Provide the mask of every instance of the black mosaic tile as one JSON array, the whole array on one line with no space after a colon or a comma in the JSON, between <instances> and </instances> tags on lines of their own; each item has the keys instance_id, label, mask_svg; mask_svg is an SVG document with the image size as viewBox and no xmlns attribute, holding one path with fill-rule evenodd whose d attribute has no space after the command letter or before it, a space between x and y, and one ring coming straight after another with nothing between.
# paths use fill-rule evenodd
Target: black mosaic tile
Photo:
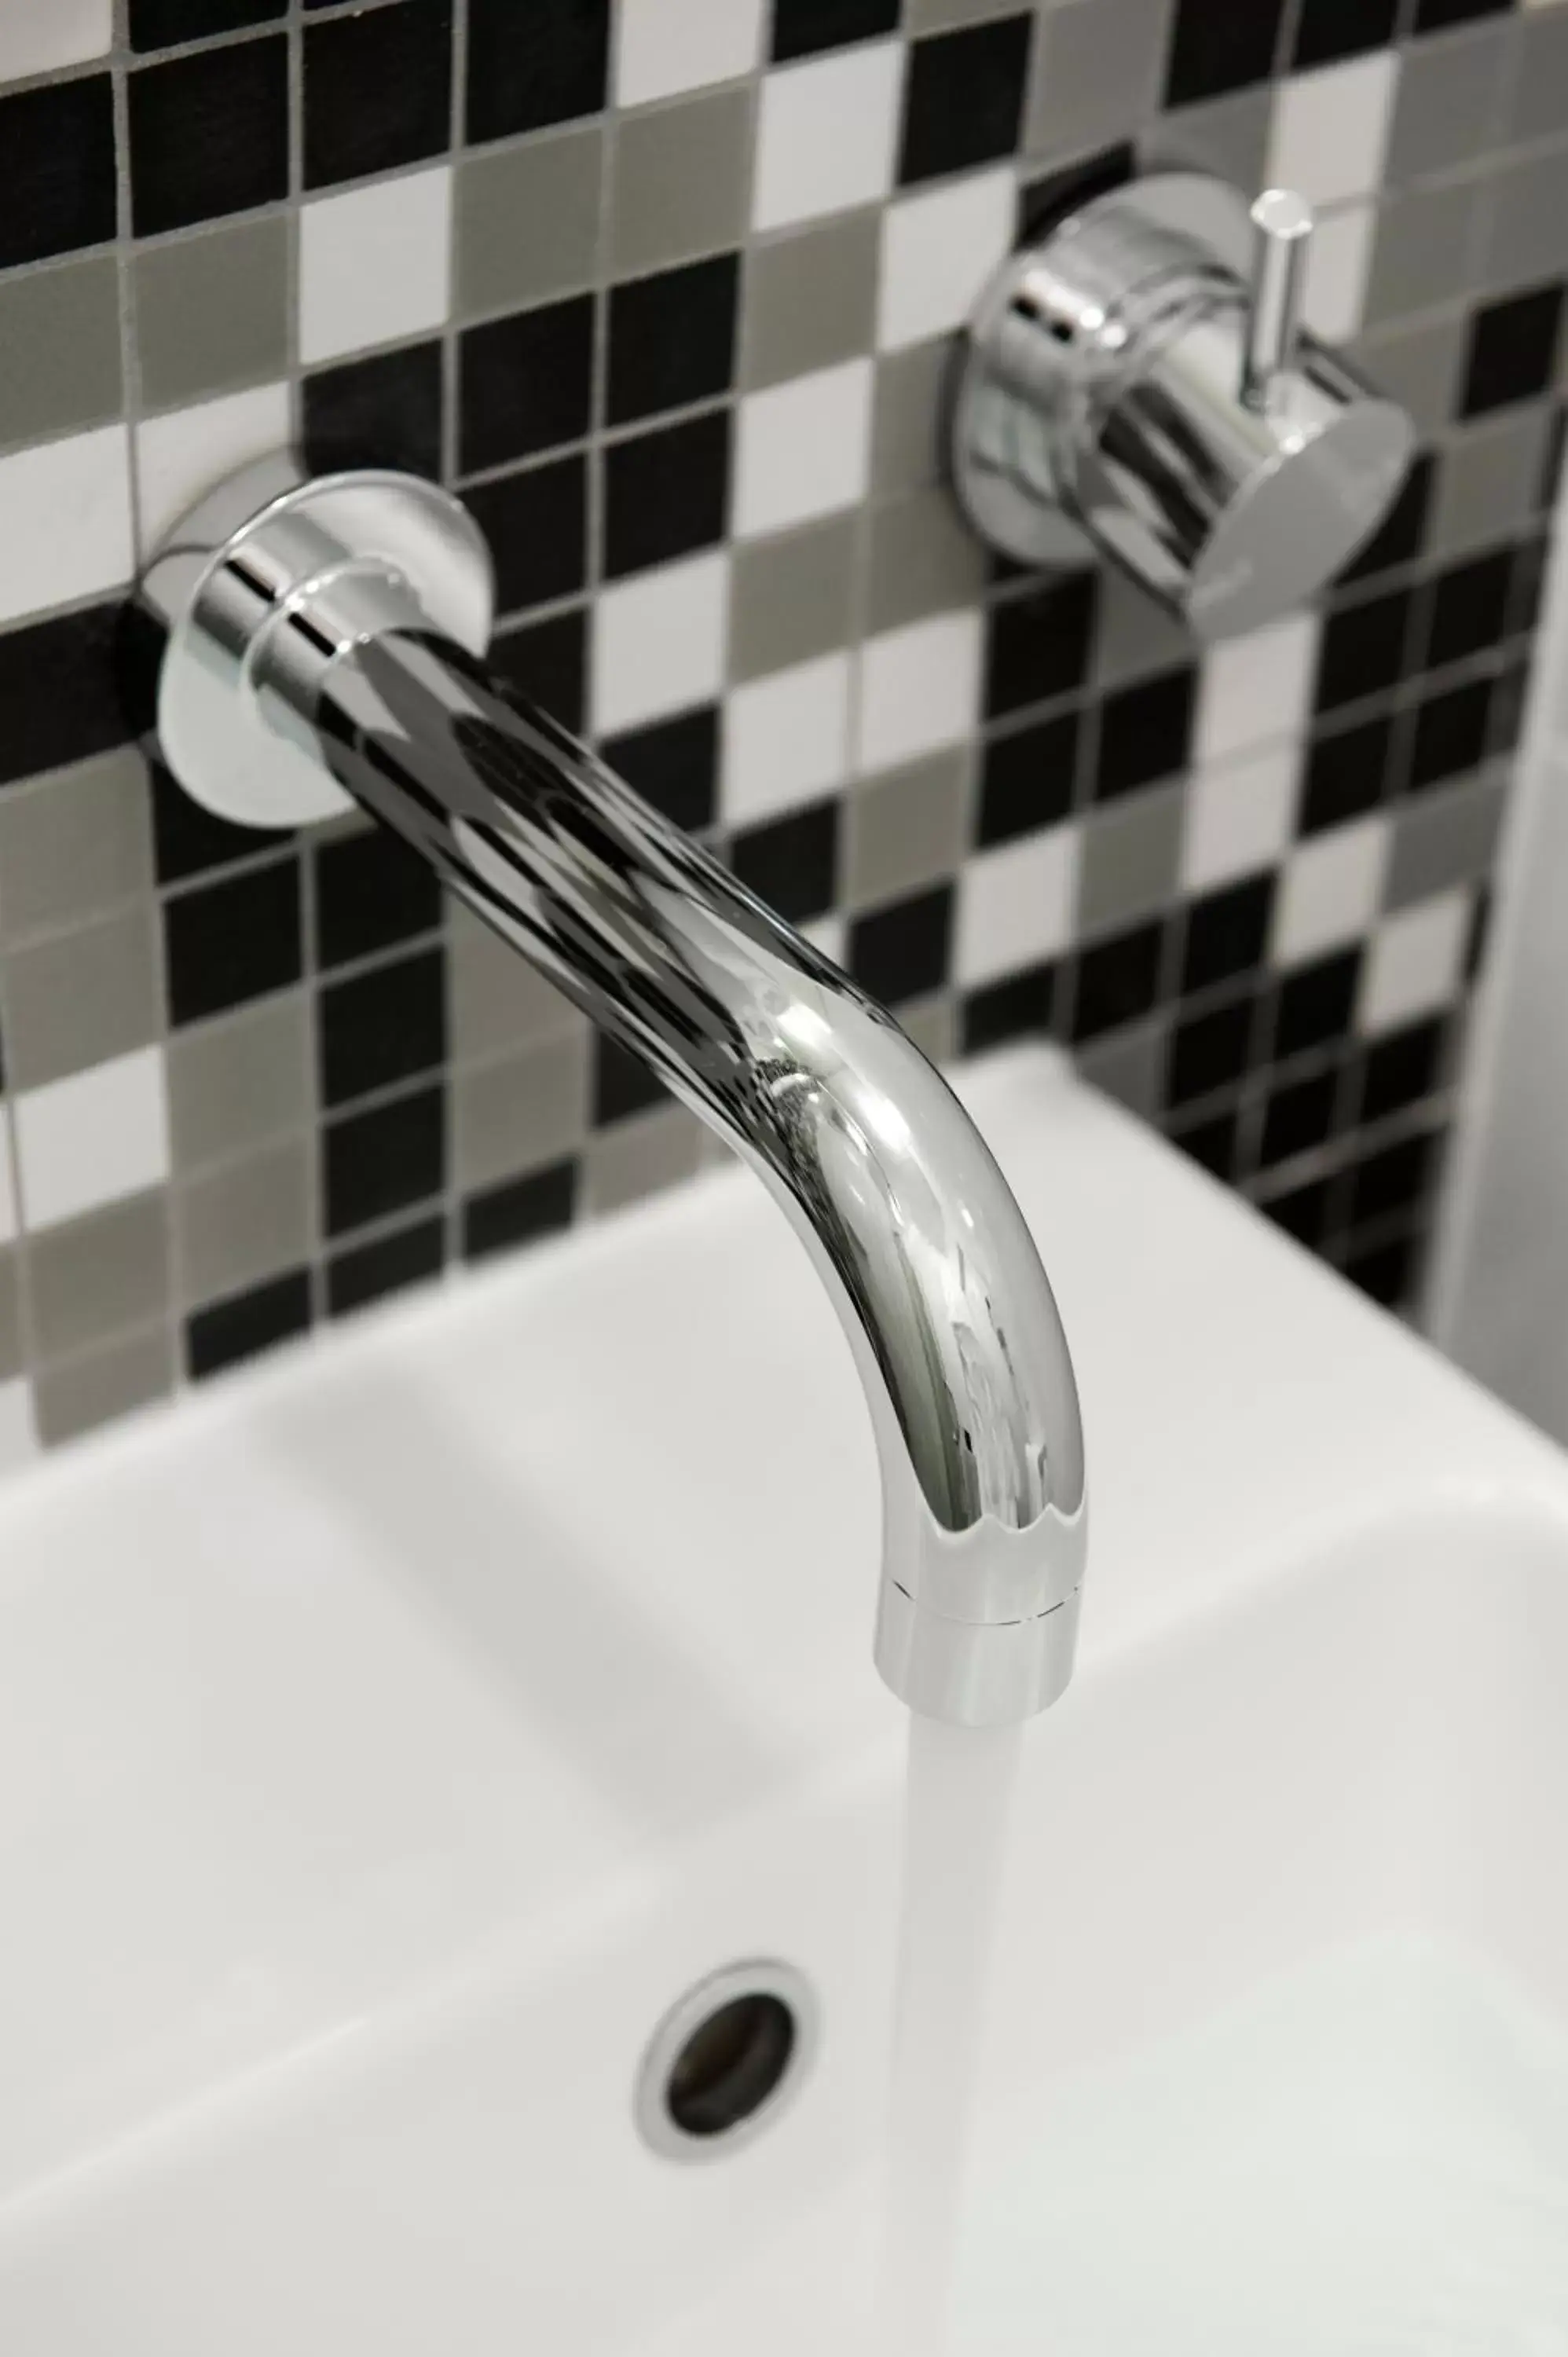
<instances>
[{"instance_id":1,"label":"black mosaic tile","mask_svg":"<svg viewBox=\"0 0 1568 2357\"><path fill-rule=\"evenodd\" d=\"M1296 70L1326 64L1379 48L1393 40L1399 11L1399 0L1304 0L1295 26L1291 61Z\"/></svg>"},{"instance_id":2,"label":"black mosaic tile","mask_svg":"<svg viewBox=\"0 0 1568 2357\"><path fill-rule=\"evenodd\" d=\"M469 0L466 110L466 135L471 142L486 142L600 112L607 102L611 0Z\"/></svg>"},{"instance_id":3,"label":"black mosaic tile","mask_svg":"<svg viewBox=\"0 0 1568 2357\"><path fill-rule=\"evenodd\" d=\"M1420 1236L1415 1232L1349 1254L1343 1263L1343 1273L1347 1279L1372 1300L1390 1309L1399 1309L1410 1301L1417 1281Z\"/></svg>"},{"instance_id":4,"label":"black mosaic tile","mask_svg":"<svg viewBox=\"0 0 1568 2357\"><path fill-rule=\"evenodd\" d=\"M789 922L800 925L827 912L835 902L837 885L841 803L835 796L736 835L731 845L731 865L736 878Z\"/></svg>"},{"instance_id":5,"label":"black mosaic tile","mask_svg":"<svg viewBox=\"0 0 1568 2357\"><path fill-rule=\"evenodd\" d=\"M1198 1121L1174 1125L1167 1132L1171 1144L1211 1176L1228 1181L1233 1179L1238 1167L1240 1149L1240 1122L1236 1109L1202 1116Z\"/></svg>"},{"instance_id":6,"label":"black mosaic tile","mask_svg":"<svg viewBox=\"0 0 1568 2357\"><path fill-rule=\"evenodd\" d=\"M302 970L299 861L292 856L211 885L192 887L165 900L163 911L169 1014L177 1027L285 987L298 980Z\"/></svg>"},{"instance_id":7,"label":"black mosaic tile","mask_svg":"<svg viewBox=\"0 0 1568 2357\"><path fill-rule=\"evenodd\" d=\"M1502 640L1509 626L1515 554L1511 549L1495 550L1451 567L1438 576L1433 587L1427 621L1426 662L1434 668L1473 655Z\"/></svg>"},{"instance_id":8,"label":"black mosaic tile","mask_svg":"<svg viewBox=\"0 0 1568 2357\"><path fill-rule=\"evenodd\" d=\"M1088 570L1047 580L1026 595L997 604L988 613L984 711L990 718L1042 703L1082 686L1086 677L1098 598L1097 576Z\"/></svg>"},{"instance_id":9,"label":"black mosaic tile","mask_svg":"<svg viewBox=\"0 0 1568 2357\"><path fill-rule=\"evenodd\" d=\"M1156 1002L1165 931L1163 923L1153 920L1103 940L1084 950L1078 959L1070 1031L1073 1043L1081 1043L1148 1013Z\"/></svg>"},{"instance_id":10,"label":"black mosaic tile","mask_svg":"<svg viewBox=\"0 0 1568 2357\"><path fill-rule=\"evenodd\" d=\"M1390 510L1369 539L1342 570L1338 579L1343 583L1365 581L1415 562L1423 552L1434 487L1435 461L1429 451L1416 456Z\"/></svg>"},{"instance_id":11,"label":"black mosaic tile","mask_svg":"<svg viewBox=\"0 0 1568 2357\"><path fill-rule=\"evenodd\" d=\"M314 854L315 948L317 965L324 970L367 956L436 929L442 918L442 899L438 880L423 858L379 825L367 831L316 844Z\"/></svg>"},{"instance_id":12,"label":"black mosaic tile","mask_svg":"<svg viewBox=\"0 0 1568 2357\"><path fill-rule=\"evenodd\" d=\"M1489 885L1482 885L1476 889L1464 960L1464 977L1466 985L1473 985L1478 977L1484 964L1490 938L1494 897Z\"/></svg>"},{"instance_id":13,"label":"black mosaic tile","mask_svg":"<svg viewBox=\"0 0 1568 2357\"><path fill-rule=\"evenodd\" d=\"M1374 809L1397 790L1399 736L1392 715L1384 712L1370 719L1317 732L1308 748L1302 780L1298 828L1303 837L1329 829Z\"/></svg>"},{"instance_id":14,"label":"black mosaic tile","mask_svg":"<svg viewBox=\"0 0 1568 2357\"><path fill-rule=\"evenodd\" d=\"M729 503L731 413L722 409L611 444L601 453L605 490L604 572L612 579L710 546L725 536Z\"/></svg>"},{"instance_id":15,"label":"black mosaic tile","mask_svg":"<svg viewBox=\"0 0 1568 2357\"><path fill-rule=\"evenodd\" d=\"M1172 1108L1209 1096L1239 1081L1249 1067L1252 1026L1252 1004L1250 998L1176 1020L1168 1043L1165 1098Z\"/></svg>"},{"instance_id":16,"label":"black mosaic tile","mask_svg":"<svg viewBox=\"0 0 1568 2357\"><path fill-rule=\"evenodd\" d=\"M1412 29L1416 35L1427 34L1483 17L1510 13L1515 0L1415 0Z\"/></svg>"},{"instance_id":17,"label":"black mosaic tile","mask_svg":"<svg viewBox=\"0 0 1568 2357\"><path fill-rule=\"evenodd\" d=\"M1101 713L1093 789L1096 802L1112 799L1184 770L1188 762L1197 674L1192 665L1184 665L1135 683L1107 696Z\"/></svg>"},{"instance_id":18,"label":"black mosaic tile","mask_svg":"<svg viewBox=\"0 0 1568 2357\"><path fill-rule=\"evenodd\" d=\"M1080 724L1077 711L1069 711L989 741L983 748L976 829L977 845L987 847L1064 820L1072 808Z\"/></svg>"},{"instance_id":19,"label":"black mosaic tile","mask_svg":"<svg viewBox=\"0 0 1568 2357\"><path fill-rule=\"evenodd\" d=\"M1412 607L1411 591L1402 588L1338 608L1326 618L1320 640L1315 694L1316 707L1322 712L1366 697L1394 685L1403 672Z\"/></svg>"},{"instance_id":20,"label":"black mosaic tile","mask_svg":"<svg viewBox=\"0 0 1568 2357\"><path fill-rule=\"evenodd\" d=\"M1320 1246L1326 1235L1332 1198L1331 1183L1320 1178L1285 1190L1259 1204L1266 1218L1299 1242L1313 1249Z\"/></svg>"},{"instance_id":21,"label":"black mosaic tile","mask_svg":"<svg viewBox=\"0 0 1568 2357\"><path fill-rule=\"evenodd\" d=\"M133 51L142 53L258 27L284 19L288 12L288 0L127 0L128 41Z\"/></svg>"},{"instance_id":22,"label":"black mosaic tile","mask_svg":"<svg viewBox=\"0 0 1568 2357\"><path fill-rule=\"evenodd\" d=\"M1273 871L1253 875L1194 900L1188 907L1182 973L1183 992L1193 993L1257 969L1262 963L1272 920L1276 880Z\"/></svg>"},{"instance_id":23,"label":"black mosaic tile","mask_svg":"<svg viewBox=\"0 0 1568 2357\"><path fill-rule=\"evenodd\" d=\"M113 109L111 74L100 72L0 96L0 267L7 267L113 240L116 232L117 205Z\"/></svg>"},{"instance_id":24,"label":"black mosaic tile","mask_svg":"<svg viewBox=\"0 0 1568 2357\"><path fill-rule=\"evenodd\" d=\"M329 1108L413 1078L444 1063L447 1049L446 959L438 946L324 986L318 999L321 1101Z\"/></svg>"},{"instance_id":25,"label":"black mosaic tile","mask_svg":"<svg viewBox=\"0 0 1568 2357\"><path fill-rule=\"evenodd\" d=\"M1415 712L1406 790L1414 792L1476 767L1487 754L1490 681L1477 680L1425 696Z\"/></svg>"},{"instance_id":26,"label":"black mosaic tile","mask_svg":"<svg viewBox=\"0 0 1568 2357\"><path fill-rule=\"evenodd\" d=\"M614 287L609 296L607 418L613 426L728 392L734 378L739 256L730 252Z\"/></svg>"},{"instance_id":27,"label":"black mosaic tile","mask_svg":"<svg viewBox=\"0 0 1568 2357\"><path fill-rule=\"evenodd\" d=\"M487 659L490 670L510 687L537 705L565 728L581 735L586 720L589 659L587 610L582 606L567 611L499 631L492 640Z\"/></svg>"},{"instance_id":28,"label":"black mosaic tile","mask_svg":"<svg viewBox=\"0 0 1568 2357\"><path fill-rule=\"evenodd\" d=\"M1261 1167L1271 1167L1323 1145L1332 1131L1338 1074L1330 1071L1275 1087L1266 1099L1258 1157Z\"/></svg>"},{"instance_id":29,"label":"black mosaic tile","mask_svg":"<svg viewBox=\"0 0 1568 2357\"><path fill-rule=\"evenodd\" d=\"M1165 76L1165 104L1172 108L1222 95L1265 80L1271 72L1279 41L1284 0L1177 0Z\"/></svg>"},{"instance_id":30,"label":"black mosaic tile","mask_svg":"<svg viewBox=\"0 0 1568 2357\"><path fill-rule=\"evenodd\" d=\"M966 995L960 1008L960 1036L962 1053L976 1053L1016 1038L1049 1032L1054 1016L1056 967L1044 961Z\"/></svg>"},{"instance_id":31,"label":"black mosaic tile","mask_svg":"<svg viewBox=\"0 0 1568 2357\"><path fill-rule=\"evenodd\" d=\"M587 470L585 456L578 454L468 488L464 501L484 533L495 565L498 608L506 613L568 596L584 587L586 582Z\"/></svg>"},{"instance_id":32,"label":"black mosaic tile","mask_svg":"<svg viewBox=\"0 0 1568 2357\"><path fill-rule=\"evenodd\" d=\"M397 0L397 4L332 18L306 28L303 42L304 183L308 189L407 166L444 153L449 145L451 114L452 0Z\"/></svg>"},{"instance_id":33,"label":"black mosaic tile","mask_svg":"<svg viewBox=\"0 0 1568 2357\"><path fill-rule=\"evenodd\" d=\"M1444 1030L1442 1020L1434 1018L1410 1025L1376 1041L1367 1051L1363 1066L1359 1112L1360 1121L1369 1124L1402 1110L1431 1094L1441 1084Z\"/></svg>"},{"instance_id":34,"label":"black mosaic tile","mask_svg":"<svg viewBox=\"0 0 1568 2357\"><path fill-rule=\"evenodd\" d=\"M1354 948L1337 952L1294 970L1280 985L1276 999L1273 1042L1273 1055L1279 1062L1342 1039L1350 1030L1362 963L1362 951Z\"/></svg>"},{"instance_id":35,"label":"black mosaic tile","mask_svg":"<svg viewBox=\"0 0 1568 2357\"><path fill-rule=\"evenodd\" d=\"M584 294L470 328L458 336L458 437L460 471L471 473L584 438L590 427L595 301Z\"/></svg>"},{"instance_id":36,"label":"black mosaic tile","mask_svg":"<svg viewBox=\"0 0 1568 2357\"><path fill-rule=\"evenodd\" d=\"M945 883L856 918L849 928L848 960L850 974L871 996L892 1006L942 988L948 977L952 914L952 888Z\"/></svg>"},{"instance_id":37,"label":"black mosaic tile","mask_svg":"<svg viewBox=\"0 0 1568 2357\"><path fill-rule=\"evenodd\" d=\"M599 748L605 762L673 823L693 833L713 825L716 812L719 749L719 707L705 704L657 723L606 739Z\"/></svg>"},{"instance_id":38,"label":"black mosaic tile","mask_svg":"<svg viewBox=\"0 0 1568 2357\"><path fill-rule=\"evenodd\" d=\"M371 355L307 374L301 383L301 436L307 468L313 474L369 466L397 468L437 479L442 472L443 398L442 355L439 340L431 340Z\"/></svg>"},{"instance_id":39,"label":"black mosaic tile","mask_svg":"<svg viewBox=\"0 0 1568 2357\"><path fill-rule=\"evenodd\" d=\"M576 1182L576 1165L568 1159L524 1177L487 1189L467 1198L462 1209L462 1248L465 1258L474 1261L528 1243L569 1225L573 1216Z\"/></svg>"},{"instance_id":40,"label":"black mosaic tile","mask_svg":"<svg viewBox=\"0 0 1568 2357\"><path fill-rule=\"evenodd\" d=\"M594 1035L593 1125L599 1129L667 1101L667 1091L645 1063L600 1032Z\"/></svg>"},{"instance_id":41,"label":"black mosaic tile","mask_svg":"<svg viewBox=\"0 0 1568 2357\"><path fill-rule=\"evenodd\" d=\"M1033 16L1025 13L932 36L911 44L906 78L898 179L907 185L1012 156L1016 147L1028 71Z\"/></svg>"},{"instance_id":42,"label":"black mosaic tile","mask_svg":"<svg viewBox=\"0 0 1568 2357\"><path fill-rule=\"evenodd\" d=\"M1412 1208L1428 1194L1436 1166L1436 1138L1432 1132L1423 1132L1384 1147L1364 1157L1353 1168L1349 1214L1353 1225L1366 1224Z\"/></svg>"},{"instance_id":43,"label":"black mosaic tile","mask_svg":"<svg viewBox=\"0 0 1568 2357\"><path fill-rule=\"evenodd\" d=\"M160 884L177 883L258 857L285 838L278 834L232 823L208 811L177 782L161 762L154 761L148 767L156 876Z\"/></svg>"},{"instance_id":44,"label":"black mosaic tile","mask_svg":"<svg viewBox=\"0 0 1568 2357\"><path fill-rule=\"evenodd\" d=\"M903 0L772 0L770 57L778 62L896 32L900 25Z\"/></svg>"},{"instance_id":45,"label":"black mosaic tile","mask_svg":"<svg viewBox=\"0 0 1568 2357\"><path fill-rule=\"evenodd\" d=\"M1480 307L1472 317L1461 406L1462 414L1470 417L1537 397L1552 382L1564 295L1562 283L1552 282Z\"/></svg>"},{"instance_id":46,"label":"black mosaic tile","mask_svg":"<svg viewBox=\"0 0 1568 2357\"><path fill-rule=\"evenodd\" d=\"M312 1320L308 1270L298 1268L195 1312L186 1323L186 1353L188 1371L193 1379L208 1378L309 1330Z\"/></svg>"},{"instance_id":47,"label":"black mosaic tile","mask_svg":"<svg viewBox=\"0 0 1568 2357\"><path fill-rule=\"evenodd\" d=\"M125 742L132 733L122 675L124 608L118 600L0 632L0 784L89 757Z\"/></svg>"},{"instance_id":48,"label":"black mosaic tile","mask_svg":"<svg viewBox=\"0 0 1568 2357\"><path fill-rule=\"evenodd\" d=\"M325 1222L329 1235L341 1234L438 1196L444 1189L446 1173L446 1091L438 1085L328 1122L323 1135Z\"/></svg>"},{"instance_id":49,"label":"black mosaic tile","mask_svg":"<svg viewBox=\"0 0 1568 2357\"><path fill-rule=\"evenodd\" d=\"M216 48L136 70L128 79L133 216L136 234L146 235L278 201L288 193L289 162L287 39L282 34Z\"/></svg>"},{"instance_id":50,"label":"black mosaic tile","mask_svg":"<svg viewBox=\"0 0 1568 2357\"><path fill-rule=\"evenodd\" d=\"M341 1318L440 1275L446 1261L445 1222L437 1216L415 1222L403 1229L330 1256L326 1265L327 1306L330 1316Z\"/></svg>"}]
</instances>

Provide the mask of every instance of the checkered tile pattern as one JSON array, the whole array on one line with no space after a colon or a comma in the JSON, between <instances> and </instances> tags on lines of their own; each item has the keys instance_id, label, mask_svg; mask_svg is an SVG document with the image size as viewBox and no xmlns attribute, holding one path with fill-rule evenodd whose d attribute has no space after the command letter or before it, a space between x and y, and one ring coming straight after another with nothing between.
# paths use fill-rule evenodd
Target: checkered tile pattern
<instances>
[{"instance_id":1,"label":"checkered tile pattern","mask_svg":"<svg viewBox=\"0 0 1568 2357\"><path fill-rule=\"evenodd\" d=\"M1562 439L1568 246L1568 6L1483 0L10 0L0 30L0 1461L7 1462L339 1315L683 1177L707 1149L690 1116L438 893L404 851L358 825L263 838L206 818L134 750L115 656L121 596L157 533L213 478L292 436L317 467L399 464L458 487L491 538L502 594L495 660L889 1002L933 1055L1049 1032L1092 1076L1383 1300L1410 1297L1440 1163L1524 694ZM987 562L941 488L936 425L950 342L984 274L1028 225L1074 193L1172 163L1305 185L1324 214L1307 300L1417 417L1423 457L1390 524L1316 610L1207 654L1114 575L1026 577Z\"/></svg>"}]
</instances>

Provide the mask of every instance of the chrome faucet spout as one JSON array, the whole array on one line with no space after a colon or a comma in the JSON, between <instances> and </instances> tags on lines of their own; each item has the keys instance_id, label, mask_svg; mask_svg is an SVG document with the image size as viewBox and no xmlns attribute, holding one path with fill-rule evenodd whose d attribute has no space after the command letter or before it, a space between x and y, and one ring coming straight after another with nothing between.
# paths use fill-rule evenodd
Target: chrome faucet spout
<instances>
[{"instance_id":1,"label":"chrome faucet spout","mask_svg":"<svg viewBox=\"0 0 1568 2357\"><path fill-rule=\"evenodd\" d=\"M1085 1544L1085 1463L1073 1368L1055 1303L1026 1223L988 1149L947 1085L886 1011L548 716L502 683L450 632L379 536L332 506L330 482L276 490L259 514L252 483L239 527L218 534L230 514L199 514L143 584L143 607L164 625L158 716L166 756L188 789L208 800L225 759L203 705L192 719L186 657L234 673L227 730L248 729L263 779L262 750L309 765L420 852L452 890L733 1146L787 1211L834 1301L860 1371L880 1456L885 1528L875 1656L892 1689L919 1712L972 1726L1024 1717L1055 1700L1070 1676ZM370 478L383 504L398 487Z\"/></svg>"}]
</instances>

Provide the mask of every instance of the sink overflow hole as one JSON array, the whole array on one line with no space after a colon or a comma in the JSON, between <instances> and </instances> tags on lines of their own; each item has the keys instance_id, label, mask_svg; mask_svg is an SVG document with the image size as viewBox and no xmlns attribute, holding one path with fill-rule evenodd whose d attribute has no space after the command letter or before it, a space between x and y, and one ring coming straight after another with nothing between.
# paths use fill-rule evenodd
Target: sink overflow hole
<instances>
[{"instance_id":1,"label":"sink overflow hole","mask_svg":"<svg viewBox=\"0 0 1568 2357\"><path fill-rule=\"evenodd\" d=\"M666 2157L696 2160L729 2155L769 2122L799 2082L815 2038L815 2007L808 1984L792 1968L777 1964L733 1965L697 1985L666 2015L650 2043L639 2072L636 2109L644 2140Z\"/></svg>"}]
</instances>

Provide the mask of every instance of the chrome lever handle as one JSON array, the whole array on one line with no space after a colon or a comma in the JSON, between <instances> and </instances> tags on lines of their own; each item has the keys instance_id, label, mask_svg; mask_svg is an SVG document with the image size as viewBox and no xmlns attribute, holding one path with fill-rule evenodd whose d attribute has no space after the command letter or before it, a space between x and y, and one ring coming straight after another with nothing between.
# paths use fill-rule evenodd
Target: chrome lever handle
<instances>
[{"instance_id":1,"label":"chrome lever handle","mask_svg":"<svg viewBox=\"0 0 1568 2357\"><path fill-rule=\"evenodd\" d=\"M1240 390L1241 400L1254 411L1266 411L1275 382L1293 360L1297 338L1305 264L1315 220L1311 207L1296 191L1275 188L1262 192L1249 210L1254 236L1251 283Z\"/></svg>"}]
</instances>

